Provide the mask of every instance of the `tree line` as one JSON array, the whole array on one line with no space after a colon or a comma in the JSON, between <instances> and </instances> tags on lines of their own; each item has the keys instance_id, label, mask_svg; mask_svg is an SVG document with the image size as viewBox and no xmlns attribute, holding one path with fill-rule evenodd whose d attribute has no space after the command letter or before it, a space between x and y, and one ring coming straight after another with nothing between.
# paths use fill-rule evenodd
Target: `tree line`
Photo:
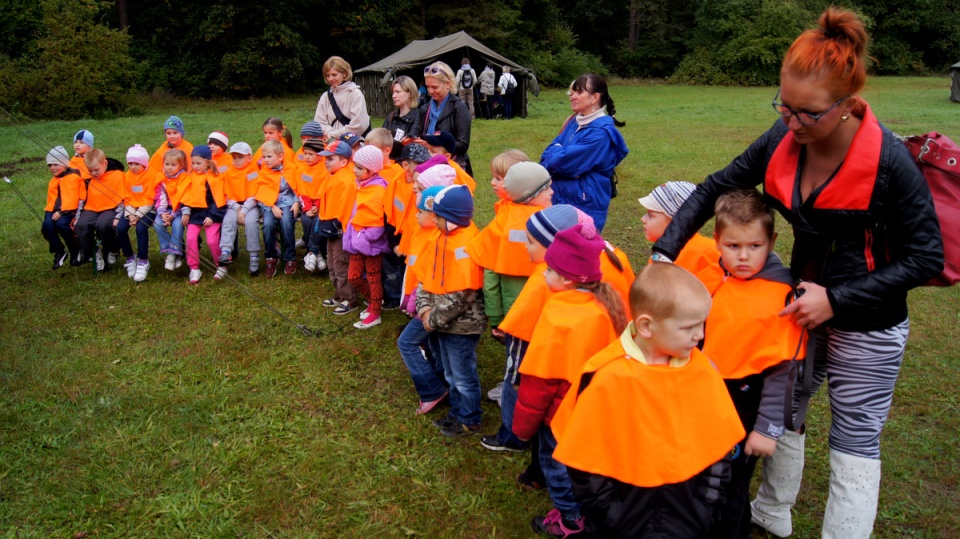
<instances>
[{"instance_id":1,"label":"tree line","mask_svg":"<svg viewBox=\"0 0 960 539\"><path fill-rule=\"evenodd\" d=\"M832 2L825 0L693 0L681 3L664 0L470 0L455 2L432 0L290 0L266 3L253 0L200 1L196 0L2 0L9 7L0 21L0 106L29 117L73 118L135 113L135 95L157 91L192 97L239 97L283 95L323 89L322 62L331 55L344 56L356 69L382 58L415 39L427 39L463 30L498 52L534 70L543 85L563 86L585 70L625 77L660 78L696 84L768 85L778 81L780 59L788 45ZM916 0L909 2L859 0L842 4L860 14L869 27L874 74L897 75L941 73L960 59L960 0Z\"/></svg>"}]
</instances>

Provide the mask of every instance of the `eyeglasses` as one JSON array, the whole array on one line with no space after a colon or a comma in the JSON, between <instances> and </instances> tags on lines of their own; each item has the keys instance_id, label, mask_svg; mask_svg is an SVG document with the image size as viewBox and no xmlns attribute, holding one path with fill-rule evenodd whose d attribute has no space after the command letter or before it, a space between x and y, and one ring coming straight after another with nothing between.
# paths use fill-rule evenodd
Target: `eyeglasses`
<instances>
[{"instance_id":1,"label":"eyeglasses","mask_svg":"<svg viewBox=\"0 0 960 539\"><path fill-rule=\"evenodd\" d=\"M819 120L845 100L852 96L848 95L839 99L827 109L819 113L801 112L796 111L784 104L777 101L781 90L778 91L772 103L773 109L782 116L785 121L792 117L796 117L801 124L807 126L811 126L816 125Z\"/></svg>"}]
</instances>

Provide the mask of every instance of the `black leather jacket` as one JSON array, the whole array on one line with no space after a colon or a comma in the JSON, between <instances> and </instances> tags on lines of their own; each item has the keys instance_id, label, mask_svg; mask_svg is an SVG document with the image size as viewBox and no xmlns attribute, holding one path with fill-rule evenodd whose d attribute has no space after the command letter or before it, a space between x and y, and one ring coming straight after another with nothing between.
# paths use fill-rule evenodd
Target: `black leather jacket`
<instances>
[{"instance_id":1,"label":"black leather jacket","mask_svg":"<svg viewBox=\"0 0 960 539\"><path fill-rule=\"evenodd\" d=\"M451 93L439 116L435 129L436 132L444 131L449 132L454 136L456 143L454 158L468 174L473 175L468 152L470 141L472 121L471 114L465 103L457 96ZM419 108L422 124L421 135L431 135L427 131L429 120L428 110L431 102L426 103Z\"/></svg>"},{"instance_id":2,"label":"black leather jacket","mask_svg":"<svg viewBox=\"0 0 960 539\"><path fill-rule=\"evenodd\" d=\"M907 291L924 283L943 269L943 244L929 189L919 169L903 144L883 125L879 167L868 209L863 211L810 208L794 202L792 210L767 194L764 198L792 225L794 234L791 268L794 278L811 281L826 287L835 316L824 324L841 330L862 331L885 329L902 322L907 316ZM713 215L715 201L723 193L734 188L753 188L764 182L766 170L774 151L789 129L778 119L773 126L724 169L710 175L686 201L652 250L674 259L689 238ZM799 191L795 189L795 202L799 201Z\"/></svg>"},{"instance_id":3,"label":"black leather jacket","mask_svg":"<svg viewBox=\"0 0 960 539\"><path fill-rule=\"evenodd\" d=\"M403 146L400 141L396 140L398 130L402 130L403 134L401 138L410 137L415 139L420 136L422 127L421 117L419 108L413 108L405 115L400 115L399 108L388 114L383 123L382 127L387 129L395 136L390 157L395 161L399 162Z\"/></svg>"}]
</instances>

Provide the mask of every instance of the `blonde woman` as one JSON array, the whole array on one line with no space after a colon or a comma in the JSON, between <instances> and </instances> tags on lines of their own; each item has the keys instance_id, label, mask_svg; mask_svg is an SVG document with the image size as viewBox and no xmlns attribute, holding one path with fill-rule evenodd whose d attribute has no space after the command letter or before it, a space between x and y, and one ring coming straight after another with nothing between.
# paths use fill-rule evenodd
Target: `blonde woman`
<instances>
[{"instance_id":1,"label":"blonde woman","mask_svg":"<svg viewBox=\"0 0 960 539\"><path fill-rule=\"evenodd\" d=\"M424 68L424 80L430 98L427 103L419 107L422 118L422 135L431 135L444 131L452 133L456 141L456 145L453 157L469 175L473 175L469 157L467 153L470 144L471 114L467 107L452 90L456 79L453 70L446 63L437 61Z\"/></svg>"},{"instance_id":2,"label":"blonde woman","mask_svg":"<svg viewBox=\"0 0 960 539\"><path fill-rule=\"evenodd\" d=\"M335 139L348 132L363 136L370 130L370 120L362 91L352 80L352 68L342 57L332 56L323 65L324 77L331 88L321 96L319 100L314 120L322 126L323 133L331 139Z\"/></svg>"},{"instance_id":3,"label":"blonde woman","mask_svg":"<svg viewBox=\"0 0 960 539\"><path fill-rule=\"evenodd\" d=\"M409 76L399 76L394 81L392 87L392 96L393 102L397 109L386 116L382 127L389 130L393 136L393 146L390 156L394 161L399 161L404 141L417 139L420 135L422 127L421 117L419 109L418 89L416 83Z\"/></svg>"}]
</instances>

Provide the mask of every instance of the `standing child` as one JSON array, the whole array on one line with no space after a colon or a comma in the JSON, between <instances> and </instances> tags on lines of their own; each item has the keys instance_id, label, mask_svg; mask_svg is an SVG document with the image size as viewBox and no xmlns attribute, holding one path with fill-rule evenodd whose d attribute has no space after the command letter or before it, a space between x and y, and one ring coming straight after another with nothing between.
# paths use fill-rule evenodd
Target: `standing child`
<instances>
[{"instance_id":1,"label":"standing child","mask_svg":"<svg viewBox=\"0 0 960 539\"><path fill-rule=\"evenodd\" d=\"M188 141L183 138L185 134L184 122L176 116L171 116L163 123L164 133L166 140L151 157L148 168L155 170L161 170L163 166L164 155L170 150L177 149L183 152L187 156L192 155L193 145ZM191 171L188 162L187 172Z\"/></svg>"},{"instance_id":2,"label":"standing child","mask_svg":"<svg viewBox=\"0 0 960 539\"><path fill-rule=\"evenodd\" d=\"M383 309L394 309L399 307L402 294L403 275L405 264L403 257L397 254L394 249L399 245L400 237L396 228L396 198L398 194L408 193L412 195L412 188L406 182L406 172L403 166L390 157L393 150L395 141L390 131L382 127L372 129L365 138L367 145L375 147L382 151L384 166L380 173L387 185L383 200L385 223L385 235L389 249L383 254L381 275L383 284Z\"/></svg>"},{"instance_id":3,"label":"standing child","mask_svg":"<svg viewBox=\"0 0 960 539\"><path fill-rule=\"evenodd\" d=\"M70 264L75 266L79 250L79 244L73 229L73 222L86 197L85 183L77 170L69 167L70 159L65 148L58 145L47 153L46 160L49 171L53 175L48 184L47 198L44 210L45 214L41 232L49 244L49 251L53 256L53 270L59 269L66 261L69 253Z\"/></svg>"},{"instance_id":4,"label":"standing child","mask_svg":"<svg viewBox=\"0 0 960 539\"><path fill-rule=\"evenodd\" d=\"M472 195L475 191L476 183L473 177L463 169L454 157L454 152L456 148L456 140L453 134L449 132L442 131L432 135L424 135L423 140L427 145L427 149L433 157L441 156L446 160L442 163L449 165L454 168L457 174L456 184L468 186Z\"/></svg>"},{"instance_id":5,"label":"standing child","mask_svg":"<svg viewBox=\"0 0 960 539\"><path fill-rule=\"evenodd\" d=\"M474 206L469 190L463 186L451 185L439 191L433 199L425 204L433 211L426 217L435 223L436 227L427 246L417 259L414 269L421 286L416 299L417 314L427 332L437 331L437 345L448 385L451 408L447 417L433 421L443 435L453 437L475 434L479 432L482 415L480 406L481 391L477 368L476 348L486 325L486 318L483 313L482 270L465 254L465 248L479 232L472 221Z\"/></svg>"},{"instance_id":6,"label":"standing child","mask_svg":"<svg viewBox=\"0 0 960 539\"><path fill-rule=\"evenodd\" d=\"M356 177L351 162L353 153L349 145L341 141L333 141L319 154L325 157L327 170L330 174L322 191L322 202L318 227L319 233L327 238L327 260L330 278L335 290L334 297L322 300L322 306L333 307L335 315L344 315L356 309L357 305L356 291L348 282L349 256L343 249L343 223L348 222L356 196Z\"/></svg>"},{"instance_id":7,"label":"standing child","mask_svg":"<svg viewBox=\"0 0 960 539\"><path fill-rule=\"evenodd\" d=\"M157 187L158 191L155 197L155 206L157 210L157 218L153 223L160 244L161 254L165 254L165 269L172 272L182 266L183 253L184 227L182 221L182 213L176 206L175 201L179 199L179 191L188 166L186 155L180 150L170 150L163 156L163 176ZM171 231L166 230L169 225Z\"/></svg>"},{"instance_id":8,"label":"standing child","mask_svg":"<svg viewBox=\"0 0 960 539\"><path fill-rule=\"evenodd\" d=\"M641 219L646 237L649 242L654 243L661 237L676 213L687 199L695 191L696 186L690 182L678 181L671 181L662 184L654 189L649 195L639 199L640 203L647 211ZM694 234L677 257L674 263L686 269L696 275L704 268L716 263L719 258L715 241L700 234ZM659 254L653 258L659 261Z\"/></svg>"},{"instance_id":9,"label":"standing child","mask_svg":"<svg viewBox=\"0 0 960 539\"><path fill-rule=\"evenodd\" d=\"M255 276L259 271L259 254L260 248L258 223L260 214L255 197L259 175L258 168L253 161L251 147L246 142L239 142L230 147L229 152L232 162L224 177L224 184L227 207L221 227L219 266L226 266L233 263L237 237L238 225L245 225L246 244L250 259L250 273ZM248 217L250 225L246 225Z\"/></svg>"},{"instance_id":10,"label":"standing child","mask_svg":"<svg viewBox=\"0 0 960 539\"><path fill-rule=\"evenodd\" d=\"M696 349L710 306L710 298L702 283L684 269L671 264L655 262L641 269L629 295L633 320L617 339L589 359L576 377L553 422L553 433L558 441L553 457L566 467L576 499L580 501L589 533L607 539L631 539L639 537L668 537L678 539L700 539L705 537L722 492L720 481L728 472L728 454L744 433L722 381L709 359ZM559 529L562 520L555 514L544 520L549 529Z\"/></svg>"},{"instance_id":11,"label":"standing child","mask_svg":"<svg viewBox=\"0 0 960 539\"><path fill-rule=\"evenodd\" d=\"M210 148L212 157L217 169L218 175L225 174L232 163L232 159L230 155L227 151L229 147L229 139L226 133L219 131L214 131L208 136L207 145Z\"/></svg>"},{"instance_id":12,"label":"standing child","mask_svg":"<svg viewBox=\"0 0 960 539\"><path fill-rule=\"evenodd\" d=\"M381 279L382 256L388 249L384 226L383 200L387 182L379 174L383 167L383 150L373 146L362 147L353 155L354 167L357 183L356 201L343 235L343 250L350 254L348 273L348 280L353 287L367 299L368 307L360 314L360 320L353 325L358 329L366 329L380 324L383 298L383 291Z\"/></svg>"},{"instance_id":13,"label":"standing child","mask_svg":"<svg viewBox=\"0 0 960 539\"><path fill-rule=\"evenodd\" d=\"M522 375L512 422L512 430L520 440L526 441L536 435L539 441L540 463L554 508L544 517L534 518L532 525L537 532L562 537L582 532L584 523L579 502L575 499L565 467L552 457L557 443L550 426L556 411L587 359L613 341L627 324L623 302L611 286L601 281L600 257L605 247L604 241L592 226L578 225L558 233L543 257L547 266L545 274L546 284L552 294L545 304L519 371Z\"/></svg>"},{"instance_id":14,"label":"standing child","mask_svg":"<svg viewBox=\"0 0 960 539\"><path fill-rule=\"evenodd\" d=\"M720 518L711 529L710 537L738 539L751 531L751 513L748 503L753 472L759 457L771 457L784 430L784 403L790 387L791 359L806 349L801 345L802 329L793 318L778 316L793 295L793 280L790 272L772 251L775 239L773 210L767 206L756 189L741 189L727 192L717 199L715 233L720 260L697 275L712 294L713 306L707 319L703 351L715 364L726 385L747 435L736 446L732 455L730 481L723 484L727 499L720 510Z\"/></svg>"},{"instance_id":15,"label":"standing child","mask_svg":"<svg viewBox=\"0 0 960 539\"><path fill-rule=\"evenodd\" d=\"M94 147L94 137L93 133L87 130L80 130L75 134L73 145L75 152L75 156L70 159L68 167L77 170L83 180L89 180L91 176L84 161L84 156Z\"/></svg>"},{"instance_id":16,"label":"standing child","mask_svg":"<svg viewBox=\"0 0 960 539\"><path fill-rule=\"evenodd\" d=\"M123 213L124 167L118 160L112 158L108 159L102 150L94 148L85 154L84 161L91 175L91 179L87 186L87 197L82 211L78 211L75 229L78 237L83 261L94 259L97 272L108 269L115 263L119 255L119 246L116 234L116 228ZM102 249L96 249L95 235L100 238Z\"/></svg>"},{"instance_id":17,"label":"standing child","mask_svg":"<svg viewBox=\"0 0 960 539\"><path fill-rule=\"evenodd\" d=\"M309 272L321 271L326 269L327 265L324 257L327 249L326 238L322 237L318 230L320 208L322 192L326 185L329 175L324 158L319 154L325 149L321 140L312 138L305 141L301 149L303 158L299 165L297 188L302 204L301 222L303 231L303 237L308 251L304 257L304 268Z\"/></svg>"},{"instance_id":18,"label":"standing child","mask_svg":"<svg viewBox=\"0 0 960 539\"><path fill-rule=\"evenodd\" d=\"M182 223L187 229L186 259L190 268L189 277L190 284L198 284L202 276L200 265L199 233L203 229L214 262L220 258L220 228L226 209L226 198L223 185L223 180L218 174L208 146L198 146L192 151L191 160L193 172L183 179L184 184L178 191L182 215ZM227 276L227 266L218 266L213 279L220 280Z\"/></svg>"},{"instance_id":19,"label":"standing child","mask_svg":"<svg viewBox=\"0 0 960 539\"><path fill-rule=\"evenodd\" d=\"M284 265L284 274L293 275L297 269L295 239L295 221L300 211L300 202L294 189L296 173L292 165L288 168L284 159L285 148L280 141L269 139L261 147L261 166L258 177L256 198L263 220L263 236L266 261L266 277L273 278L277 271L279 252L277 246L277 226L279 221L279 227Z\"/></svg>"},{"instance_id":20,"label":"standing child","mask_svg":"<svg viewBox=\"0 0 960 539\"><path fill-rule=\"evenodd\" d=\"M124 215L117 227L117 234L122 253L126 258L124 266L127 270L127 276L137 282L141 282L146 279L149 269L149 232L155 221L157 213L154 205L158 183L164 181L154 171L149 169L149 155L146 149L138 144L128 149L126 156L128 169L124 177ZM137 240L137 252L135 257L128 233L131 227L135 228Z\"/></svg>"}]
</instances>

